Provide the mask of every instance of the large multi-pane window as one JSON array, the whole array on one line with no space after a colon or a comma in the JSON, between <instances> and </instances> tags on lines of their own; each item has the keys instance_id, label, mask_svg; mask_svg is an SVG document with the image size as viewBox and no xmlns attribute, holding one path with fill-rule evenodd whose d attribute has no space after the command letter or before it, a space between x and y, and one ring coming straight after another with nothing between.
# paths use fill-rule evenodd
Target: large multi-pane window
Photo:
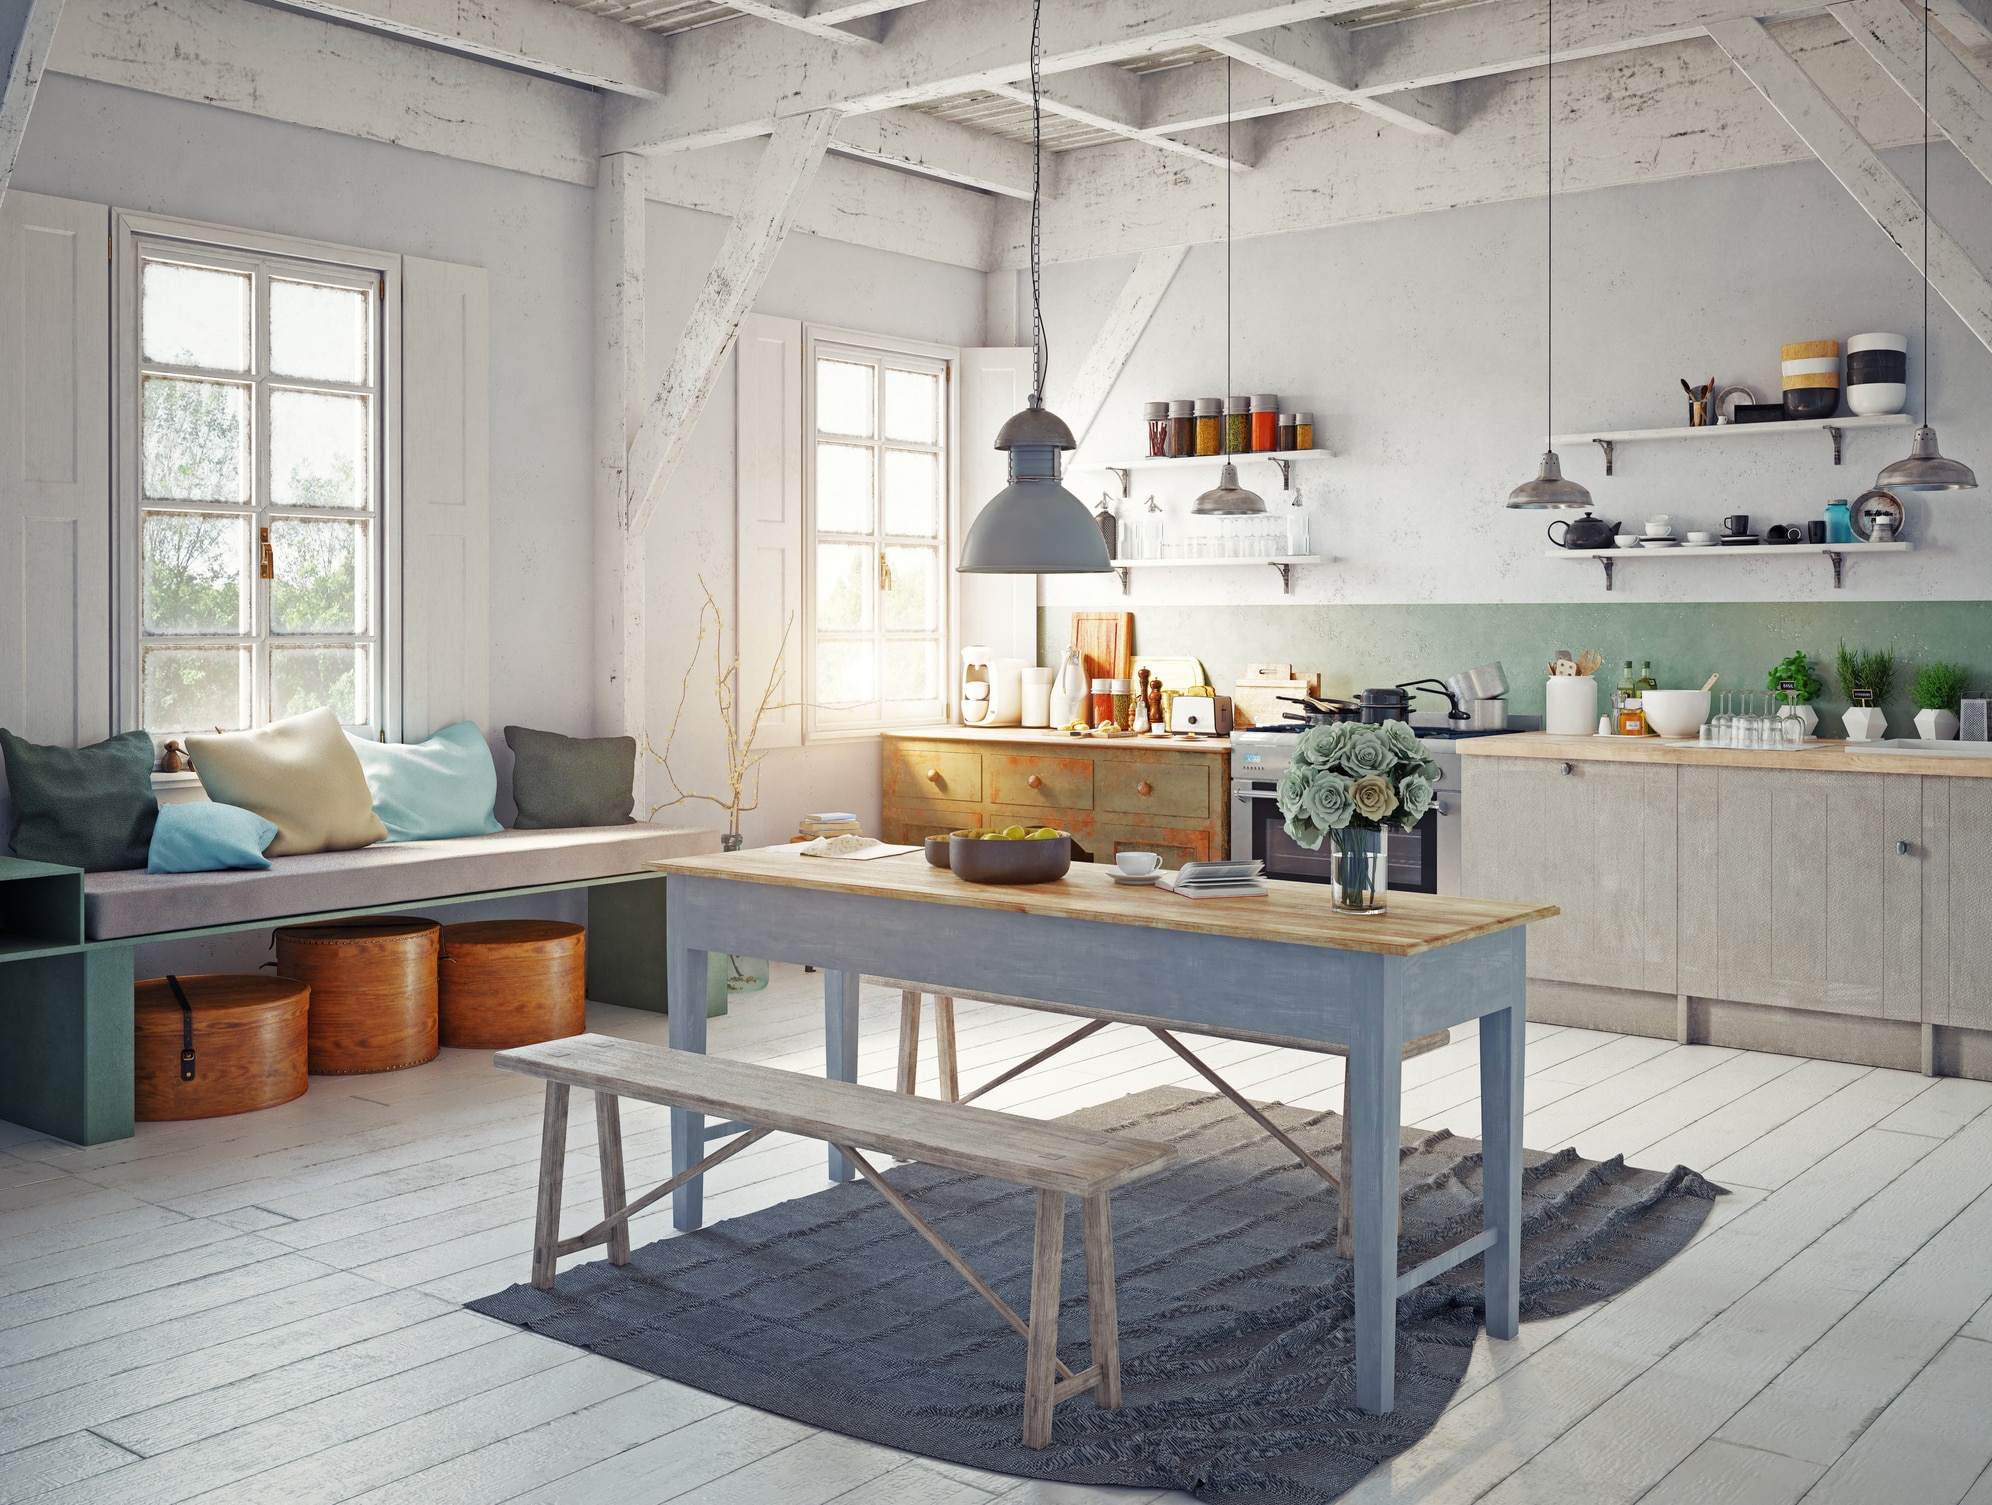
<instances>
[{"instance_id":1,"label":"large multi-pane window","mask_svg":"<svg viewBox=\"0 0 1992 1505\"><path fill-rule=\"evenodd\" d=\"M810 352L810 503L809 573L810 725L821 730L857 729L943 719L948 607L947 528L950 495L948 362L944 359L815 341Z\"/></svg>"},{"instance_id":2,"label":"large multi-pane window","mask_svg":"<svg viewBox=\"0 0 1992 1505\"><path fill-rule=\"evenodd\" d=\"M356 730L379 725L381 630L381 285L379 272L140 237L133 260L136 369L129 411L138 429L128 449L136 475L135 666L141 724L155 733L250 727L327 705Z\"/></svg>"}]
</instances>

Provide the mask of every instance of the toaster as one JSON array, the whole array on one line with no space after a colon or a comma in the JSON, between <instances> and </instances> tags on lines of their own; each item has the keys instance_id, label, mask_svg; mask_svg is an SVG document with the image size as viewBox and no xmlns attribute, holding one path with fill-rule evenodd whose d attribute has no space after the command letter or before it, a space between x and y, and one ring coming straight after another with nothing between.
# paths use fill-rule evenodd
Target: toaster
<instances>
[{"instance_id":1,"label":"toaster","mask_svg":"<svg viewBox=\"0 0 1992 1505\"><path fill-rule=\"evenodd\" d=\"M1172 733L1193 733L1203 735L1228 735L1233 727L1232 697L1222 695L1200 696L1177 694L1171 703L1167 730Z\"/></svg>"}]
</instances>

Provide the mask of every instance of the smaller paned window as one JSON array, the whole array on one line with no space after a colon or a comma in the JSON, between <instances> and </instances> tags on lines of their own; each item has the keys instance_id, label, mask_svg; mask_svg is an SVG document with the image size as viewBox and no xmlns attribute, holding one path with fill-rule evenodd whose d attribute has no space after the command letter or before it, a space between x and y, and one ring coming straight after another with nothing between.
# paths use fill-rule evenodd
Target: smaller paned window
<instances>
[{"instance_id":1,"label":"smaller paned window","mask_svg":"<svg viewBox=\"0 0 1992 1505\"><path fill-rule=\"evenodd\" d=\"M812 348L810 394L809 692L810 726L821 731L854 730L944 719L944 664L949 617L948 521L950 496L948 366L945 360L818 342Z\"/></svg>"},{"instance_id":2,"label":"smaller paned window","mask_svg":"<svg viewBox=\"0 0 1992 1505\"><path fill-rule=\"evenodd\" d=\"M135 619L141 724L156 734L249 727L328 706L345 724L368 732L378 727L381 574L379 276L371 269L334 267L140 239L136 261L137 385L134 402L138 532Z\"/></svg>"}]
</instances>

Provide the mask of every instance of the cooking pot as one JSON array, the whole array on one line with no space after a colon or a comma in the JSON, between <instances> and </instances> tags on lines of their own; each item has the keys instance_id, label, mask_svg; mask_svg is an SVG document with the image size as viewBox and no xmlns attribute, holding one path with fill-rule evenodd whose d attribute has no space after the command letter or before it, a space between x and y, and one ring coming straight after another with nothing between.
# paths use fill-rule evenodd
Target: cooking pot
<instances>
[{"instance_id":1,"label":"cooking pot","mask_svg":"<svg viewBox=\"0 0 1992 1505\"><path fill-rule=\"evenodd\" d=\"M1367 724L1377 724L1392 720L1409 721L1409 695L1403 687L1366 688L1360 692L1360 720Z\"/></svg>"},{"instance_id":2,"label":"cooking pot","mask_svg":"<svg viewBox=\"0 0 1992 1505\"><path fill-rule=\"evenodd\" d=\"M1360 707L1354 702L1310 696L1277 696L1279 700L1300 706L1306 714L1285 713L1285 720L1304 722L1310 727L1360 719Z\"/></svg>"},{"instance_id":3,"label":"cooking pot","mask_svg":"<svg viewBox=\"0 0 1992 1505\"><path fill-rule=\"evenodd\" d=\"M1397 687L1403 691L1435 694L1445 697L1448 707L1448 721L1458 722L1468 719L1468 713L1461 708L1460 699L1450 687L1435 678L1402 683Z\"/></svg>"},{"instance_id":4,"label":"cooking pot","mask_svg":"<svg viewBox=\"0 0 1992 1505\"><path fill-rule=\"evenodd\" d=\"M1497 662L1462 671L1448 679L1447 684L1461 702L1470 703L1474 701L1504 698L1509 688L1502 666Z\"/></svg>"},{"instance_id":5,"label":"cooking pot","mask_svg":"<svg viewBox=\"0 0 1992 1505\"><path fill-rule=\"evenodd\" d=\"M1581 518L1574 520L1559 519L1548 526L1546 533L1552 543L1565 549L1586 550L1612 548L1621 524L1599 520L1587 511ZM1565 534L1559 539L1554 530L1558 527L1565 527Z\"/></svg>"}]
</instances>

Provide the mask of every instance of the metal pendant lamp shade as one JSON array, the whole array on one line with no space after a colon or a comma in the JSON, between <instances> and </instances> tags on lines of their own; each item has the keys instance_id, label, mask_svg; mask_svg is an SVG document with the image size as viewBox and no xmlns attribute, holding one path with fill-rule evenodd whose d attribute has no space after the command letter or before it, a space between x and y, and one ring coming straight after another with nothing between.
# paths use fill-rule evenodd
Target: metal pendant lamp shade
<instances>
[{"instance_id":1,"label":"metal pendant lamp shade","mask_svg":"<svg viewBox=\"0 0 1992 1505\"><path fill-rule=\"evenodd\" d=\"M1094 573L1110 571L1111 563L1099 525L1083 504L1060 484L1060 453L1077 447L1068 426L1031 394L1027 408L1010 418L999 433L994 447L1009 453L1009 484L980 511L967 536L957 570L972 573Z\"/></svg>"},{"instance_id":2,"label":"metal pendant lamp shade","mask_svg":"<svg viewBox=\"0 0 1992 1505\"><path fill-rule=\"evenodd\" d=\"M1194 515L1235 515L1262 514L1267 510L1263 497L1239 485L1236 465L1227 460L1221 467L1218 485L1198 496L1193 508Z\"/></svg>"},{"instance_id":3,"label":"metal pendant lamp shade","mask_svg":"<svg viewBox=\"0 0 1992 1505\"><path fill-rule=\"evenodd\" d=\"M1192 508L1192 516L1227 516L1264 514L1267 510L1264 498L1240 485L1235 464L1227 458L1222 465L1217 486L1199 495ZM1231 391L1231 291L1232 180L1234 173L1231 158L1231 59L1226 56L1226 113L1225 314L1226 392Z\"/></svg>"},{"instance_id":4,"label":"metal pendant lamp shade","mask_svg":"<svg viewBox=\"0 0 1992 1505\"><path fill-rule=\"evenodd\" d=\"M1537 477L1515 488L1509 495L1505 505L1512 509L1589 509L1594 505L1590 492L1580 484L1565 478L1561 473L1559 456L1552 450L1544 452Z\"/></svg>"}]
</instances>

